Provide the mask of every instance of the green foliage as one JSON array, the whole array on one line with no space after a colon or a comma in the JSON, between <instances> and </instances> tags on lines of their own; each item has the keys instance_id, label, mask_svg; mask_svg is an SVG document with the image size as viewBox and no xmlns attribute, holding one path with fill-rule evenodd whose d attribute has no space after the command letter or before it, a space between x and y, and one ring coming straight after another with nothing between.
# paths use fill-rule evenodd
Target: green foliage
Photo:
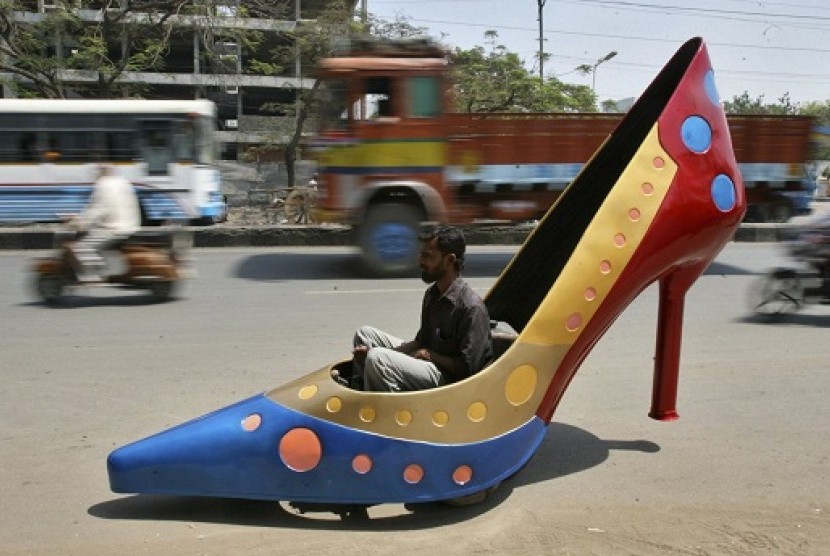
<instances>
[{"instance_id":1,"label":"green foliage","mask_svg":"<svg viewBox=\"0 0 830 556\"><path fill-rule=\"evenodd\" d=\"M408 19L400 15L396 16L394 20L386 20L369 14L367 18L368 29L364 30L367 34L375 38L396 39L401 39L425 36L429 34L428 28L411 24Z\"/></svg>"},{"instance_id":2,"label":"green foliage","mask_svg":"<svg viewBox=\"0 0 830 556\"><path fill-rule=\"evenodd\" d=\"M814 101L800 106L800 113L806 115L813 116L816 120L816 125L830 126L830 100L826 100L822 102Z\"/></svg>"},{"instance_id":3,"label":"green foliage","mask_svg":"<svg viewBox=\"0 0 830 556\"><path fill-rule=\"evenodd\" d=\"M464 112L543 112L566 111L591 111L596 109L594 92L587 86L566 84L553 77L541 81L528 70L519 56L502 45L494 43L497 36L496 31L488 31L485 35L490 48L479 46L466 50L457 48L449 55L453 73L453 95L458 110Z\"/></svg>"},{"instance_id":4,"label":"green foliage","mask_svg":"<svg viewBox=\"0 0 830 556\"><path fill-rule=\"evenodd\" d=\"M766 103L762 94L755 98L751 98L748 92L744 91L741 95L733 97L732 101L726 101L723 103L726 114L741 114L794 115L799 113L799 106L792 103L788 93L779 98L777 103Z\"/></svg>"}]
</instances>

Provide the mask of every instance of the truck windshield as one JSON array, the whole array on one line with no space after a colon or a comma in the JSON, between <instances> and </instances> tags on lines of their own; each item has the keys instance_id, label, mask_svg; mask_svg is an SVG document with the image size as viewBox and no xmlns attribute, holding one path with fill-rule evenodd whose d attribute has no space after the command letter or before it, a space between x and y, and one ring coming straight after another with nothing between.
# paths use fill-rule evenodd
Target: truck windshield
<instances>
[{"instance_id":1,"label":"truck windshield","mask_svg":"<svg viewBox=\"0 0 830 556\"><path fill-rule=\"evenodd\" d=\"M320 131L333 130L341 130L349 128L349 119L346 82L342 80L333 79L324 81L316 94L320 109Z\"/></svg>"}]
</instances>

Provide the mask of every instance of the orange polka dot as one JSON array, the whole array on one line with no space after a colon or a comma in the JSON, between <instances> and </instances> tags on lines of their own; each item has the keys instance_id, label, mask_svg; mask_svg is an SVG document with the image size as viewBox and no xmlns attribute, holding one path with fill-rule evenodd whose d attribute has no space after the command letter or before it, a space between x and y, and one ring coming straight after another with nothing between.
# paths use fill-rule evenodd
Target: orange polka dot
<instances>
[{"instance_id":1,"label":"orange polka dot","mask_svg":"<svg viewBox=\"0 0 830 556\"><path fill-rule=\"evenodd\" d=\"M373 462L370 456L366 454L359 454L353 459L352 463L352 467L354 471L360 474L365 474L369 472L372 468Z\"/></svg>"},{"instance_id":2,"label":"orange polka dot","mask_svg":"<svg viewBox=\"0 0 830 556\"><path fill-rule=\"evenodd\" d=\"M420 465L416 464L410 464L405 468L404 472L403 477L406 482L410 484L416 484L420 482L423 478L424 474L424 470Z\"/></svg>"},{"instance_id":3,"label":"orange polka dot","mask_svg":"<svg viewBox=\"0 0 830 556\"><path fill-rule=\"evenodd\" d=\"M459 485L464 485L468 483L472 478L473 474L472 468L467 465L462 465L455 469L452 476L454 482Z\"/></svg>"},{"instance_id":4,"label":"orange polka dot","mask_svg":"<svg viewBox=\"0 0 830 556\"><path fill-rule=\"evenodd\" d=\"M319 463L322 457L322 448L320 440L314 432L306 428L296 428L287 432L282 438L279 444L279 455L284 464L293 471L302 472L308 471L315 468Z\"/></svg>"}]
</instances>

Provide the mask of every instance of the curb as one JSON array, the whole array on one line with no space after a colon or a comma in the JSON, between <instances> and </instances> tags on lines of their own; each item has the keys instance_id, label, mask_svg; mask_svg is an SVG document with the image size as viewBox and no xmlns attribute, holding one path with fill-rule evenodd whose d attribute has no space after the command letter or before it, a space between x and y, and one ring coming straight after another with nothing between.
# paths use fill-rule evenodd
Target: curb
<instances>
[{"instance_id":1,"label":"curb","mask_svg":"<svg viewBox=\"0 0 830 556\"><path fill-rule=\"evenodd\" d=\"M186 227L193 235L193 245L197 248L244 247L327 246L353 246L351 228L339 226L227 226L221 224L211 227ZM53 248L52 238L55 228L0 228L0 250L32 250ZM520 245L533 228L525 226L511 227L495 227L463 226L468 245ZM789 224L742 224L736 232L733 240L737 242L776 242L789 240L797 226Z\"/></svg>"}]
</instances>

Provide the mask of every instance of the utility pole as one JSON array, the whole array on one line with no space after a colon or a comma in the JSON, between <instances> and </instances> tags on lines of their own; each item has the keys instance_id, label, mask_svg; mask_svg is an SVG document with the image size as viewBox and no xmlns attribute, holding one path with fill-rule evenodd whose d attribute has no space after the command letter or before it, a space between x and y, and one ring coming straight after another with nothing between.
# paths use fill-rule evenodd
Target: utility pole
<instances>
[{"instance_id":1,"label":"utility pole","mask_svg":"<svg viewBox=\"0 0 830 556\"><path fill-rule=\"evenodd\" d=\"M538 12L539 34L539 71L540 81L544 81L544 36L543 31L544 27L543 14L543 10L547 0L536 0Z\"/></svg>"}]
</instances>

